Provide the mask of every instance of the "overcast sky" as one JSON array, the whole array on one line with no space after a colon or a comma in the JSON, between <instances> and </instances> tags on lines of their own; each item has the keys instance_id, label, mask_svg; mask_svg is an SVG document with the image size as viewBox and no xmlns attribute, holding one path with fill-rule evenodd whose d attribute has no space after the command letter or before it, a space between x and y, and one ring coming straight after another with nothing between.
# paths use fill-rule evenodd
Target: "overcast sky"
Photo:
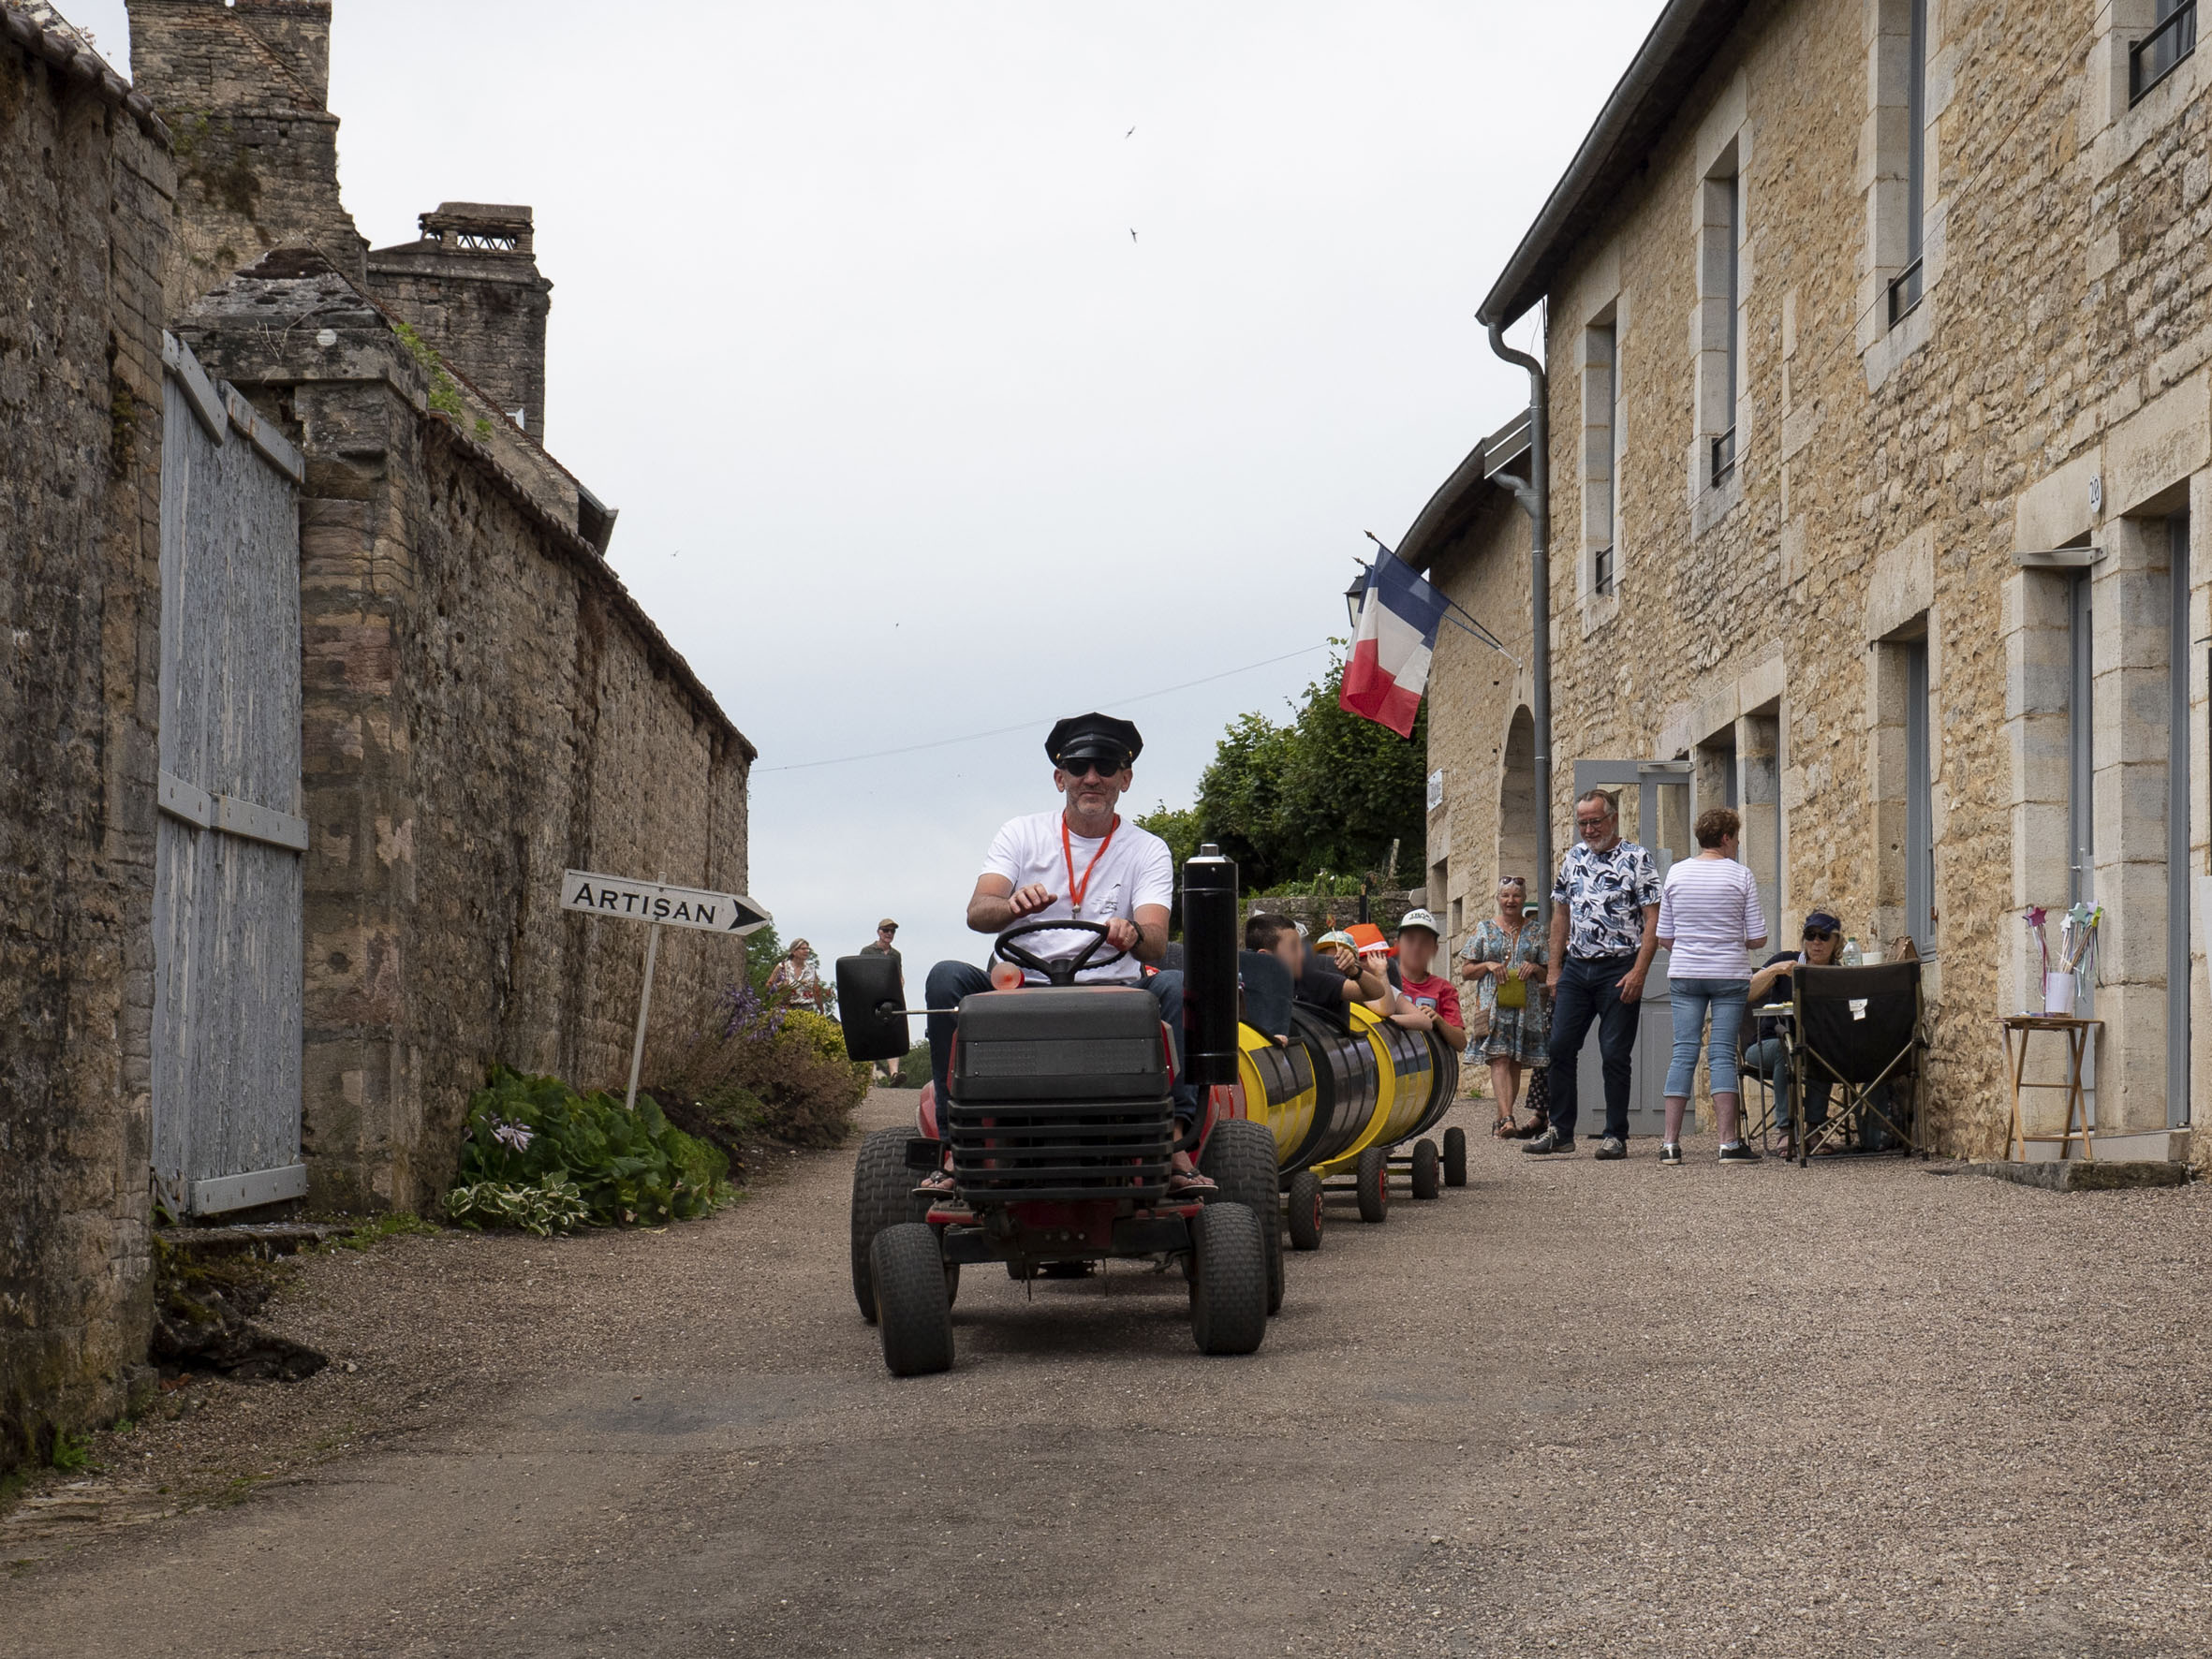
<instances>
[{"instance_id":1,"label":"overcast sky","mask_svg":"<svg viewBox=\"0 0 2212 1659\"><path fill-rule=\"evenodd\" d=\"M373 246L413 239L416 214L446 198L532 203L552 301L547 441L620 517L612 561L760 753L752 781L751 892L831 957L858 947L884 912L900 918L910 979L943 954L981 955L959 920L989 837L1005 817L1054 805L1042 733L1064 712L1125 712L1145 733L1132 804L1186 803L1224 725L1247 709L1276 713L1320 668L1366 529L1394 541L1471 445L1526 402L1526 378L1493 358L1472 314L1659 9L1659 0L1181 4L757 4L677 0L644 8L552 0L336 0L332 85L346 201ZM123 0L60 0L121 68L126 57ZM1139 696L1294 652L1298 656L1162 697ZM913 751L858 764L780 770L887 748ZM933 749L917 746L1010 725L1017 732Z\"/></svg>"}]
</instances>

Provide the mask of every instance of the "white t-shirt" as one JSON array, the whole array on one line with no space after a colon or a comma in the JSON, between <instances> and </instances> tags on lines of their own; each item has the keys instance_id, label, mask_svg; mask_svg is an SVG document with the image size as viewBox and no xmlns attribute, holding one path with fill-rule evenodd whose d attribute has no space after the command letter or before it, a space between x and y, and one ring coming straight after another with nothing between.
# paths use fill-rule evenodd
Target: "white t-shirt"
<instances>
[{"instance_id":1,"label":"white t-shirt","mask_svg":"<svg viewBox=\"0 0 2212 1659\"><path fill-rule=\"evenodd\" d=\"M986 859L982 874L1003 876L1016 888L1039 884L1057 896L1052 903L1022 922L1070 918L1099 922L1133 918L1137 906L1171 906L1173 894L1172 854L1165 842L1124 817L1107 839L1087 839L1069 831L1065 850L1062 842L1063 813L1054 811L1016 817L997 831ZM1045 960L1065 960L1078 954L1096 935L1076 932L1043 932L1017 940L1018 945ZM1104 969L1087 969L1078 977L1083 981L1136 981L1141 976L1140 962L1130 955ZM1084 900L1079 909L1070 904L1072 886L1082 884ZM1114 947L1101 943L1096 956L1109 956ZM1075 880L1071 885L1068 866L1071 855Z\"/></svg>"},{"instance_id":2,"label":"white t-shirt","mask_svg":"<svg viewBox=\"0 0 2212 1659\"><path fill-rule=\"evenodd\" d=\"M1667 972L1669 979L1743 980L1749 976L1746 942L1768 935L1753 874L1734 859L1691 857L1675 861L1666 874L1656 936L1674 940Z\"/></svg>"}]
</instances>

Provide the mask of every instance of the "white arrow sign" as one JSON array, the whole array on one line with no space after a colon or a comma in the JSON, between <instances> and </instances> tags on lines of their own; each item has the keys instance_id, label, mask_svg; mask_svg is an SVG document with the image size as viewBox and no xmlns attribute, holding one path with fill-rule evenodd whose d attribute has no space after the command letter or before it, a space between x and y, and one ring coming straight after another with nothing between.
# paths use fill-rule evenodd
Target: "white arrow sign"
<instances>
[{"instance_id":1,"label":"white arrow sign","mask_svg":"<svg viewBox=\"0 0 2212 1659\"><path fill-rule=\"evenodd\" d=\"M665 925L744 936L772 921L772 916L747 897L627 879L571 870L564 872L561 908L649 924L639 1010L625 1108L634 1109L656 967L660 929Z\"/></svg>"},{"instance_id":2,"label":"white arrow sign","mask_svg":"<svg viewBox=\"0 0 2212 1659\"><path fill-rule=\"evenodd\" d=\"M564 873L561 908L647 923L744 935L768 924L774 918L747 896L696 889L570 870Z\"/></svg>"}]
</instances>

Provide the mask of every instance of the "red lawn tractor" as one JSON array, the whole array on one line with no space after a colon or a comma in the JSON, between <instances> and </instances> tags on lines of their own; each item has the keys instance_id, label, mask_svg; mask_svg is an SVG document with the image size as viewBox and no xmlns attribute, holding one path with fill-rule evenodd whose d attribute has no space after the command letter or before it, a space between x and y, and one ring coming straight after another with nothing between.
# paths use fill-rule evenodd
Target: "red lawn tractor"
<instances>
[{"instance_id":1,"label":"red lawn tractor","mask_svg":"<svg viewBox=\"0 0 2212 1659\"><path fill-rule=\"evenodd\" d=\"M1208 1107L1180 1141L1172 1108L1173 1054L1156 998L1135 985L1077 985L1078 972L1111 963L1102 924L1054 920L1021 924L997 936L993 958L1042 976L1047 983L969 994L959 1003L948 1100L925 1097L918 1131L881 1129L866 1138L855 1170L851 1228L853 1286L863 1314L879 1327L886 1364L898 1376L947 1371L953 1362L952 1304L962 1266L1000 1262L1017 1281L1112 1258L1167 1258L1181 1265L1188 1280L1193 1337L1205 1354L1247 1354L1259 1348L1282 1292L1275 1139L1265 1125ZM1236 1078L1235 866L1209 845L1186 866L1185 1064L1203 1100ZM857 1062L905 1054L909 1039L896 967L880 956L857 956L836 963L848 1052ZM1174 1151L1191 1150L1218 1190L1185 1197L1167 1191ZM1047 961L1020 943L1043 931L1096 935L1074 958ZM931 1201L913 1195L918 1179L949 1166L958 1198Z\"/></svg>"}]
</instances>

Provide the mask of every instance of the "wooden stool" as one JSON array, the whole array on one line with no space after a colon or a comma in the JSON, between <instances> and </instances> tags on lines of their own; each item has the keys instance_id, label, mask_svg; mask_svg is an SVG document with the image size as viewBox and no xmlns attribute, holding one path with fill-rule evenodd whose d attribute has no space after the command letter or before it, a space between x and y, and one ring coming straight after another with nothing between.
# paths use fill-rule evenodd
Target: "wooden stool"
<instances>
[{"instance_id":1,"label":"wooden stool","mask_svg":"<svg viewBox=\"0 0 2212 1659\"><path fill-rule=\"evenodd\" d=\"M2012 1086L2012 1107L2005 1158L2012 1162L2014 1143L2020 1146L2020 1160L2024 1162L2028 1142L2059 1142L2061 1161L2069 1157L2072 1141L2081 1140L2086 1160L2093 1160L2093 1139L2086 1105L2083 1071L2091 1033L2101 1028L2102 1020L2054 1016L2015 1015L2002 1018L2007 1069ZM2067 1079L2061 1082L2025 1082L2029 1034L2046 1031L2063 1035L2068 1047ZM2023 1089L2063 1090L2068 1099L2063 1133L2056 1135L2026 1135L2020 1101ZM2016 1050L2013 1034L2020 1034Z\"/></svg>"}]
</instances>

